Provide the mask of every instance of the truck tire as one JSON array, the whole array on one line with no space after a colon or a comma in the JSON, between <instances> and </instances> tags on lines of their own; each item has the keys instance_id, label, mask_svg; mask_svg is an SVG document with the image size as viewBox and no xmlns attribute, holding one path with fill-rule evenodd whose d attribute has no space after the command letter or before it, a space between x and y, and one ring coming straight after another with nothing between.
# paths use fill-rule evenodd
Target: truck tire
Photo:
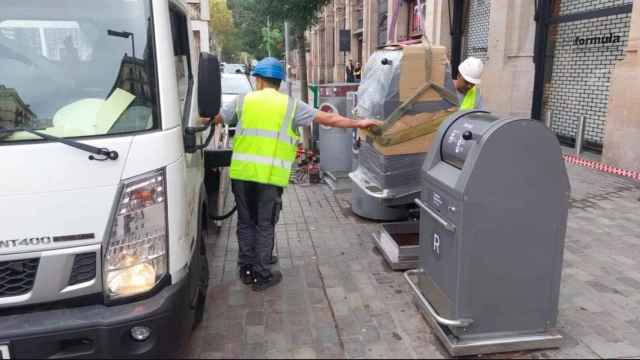
<instances>
[{"instance_id":1,"label":"truck tire","mask_svg":"<svg viewBox=\"0 0 640 360\"><path fill-rule=\"evenodd\" d=\"M201 224L201 228L199 236L197 254L196 253L198 264L197 268L198 270L198 292L195 311L193 329L196 329L202 322L204 318L209 282L209 266L205 243L208 237L208 225L205 216Z\"/></svg>"}]
</instances>

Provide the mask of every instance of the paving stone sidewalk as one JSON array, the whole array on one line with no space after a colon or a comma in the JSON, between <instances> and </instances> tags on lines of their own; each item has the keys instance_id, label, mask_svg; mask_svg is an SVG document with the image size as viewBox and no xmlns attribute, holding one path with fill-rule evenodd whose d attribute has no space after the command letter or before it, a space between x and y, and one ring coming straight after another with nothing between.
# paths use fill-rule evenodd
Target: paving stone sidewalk
<instances>
[{"instance_id":1,"label":"paving stone sidewalk","mask_svg":"<svg viewBox=\"0 0 640 360\"><path fill-rule=\"evenodd\" d=\"M277 251L284 280L281 285L264 293L252 292L238 281L236 272L237 242L235 232L235 218L226 221L218 234L212 234L208 240L211 271L211 283L208 306L203 325L193 336L187 356L203 358L439 358L448 356L415 308L409 289L400 273L391 271L372 245L371 234L379 228L379 224L364 221L351 214L349 194L332 194L325 185L292 186L284 194L284 211L277 229ZM569 165L573 196L569 220L561 294L559 324L564 337L563 347L558 350L490 356L497 357L544 358L617 358L640 357L640 188L636 182Z\"/></svg>"}]
</instances>

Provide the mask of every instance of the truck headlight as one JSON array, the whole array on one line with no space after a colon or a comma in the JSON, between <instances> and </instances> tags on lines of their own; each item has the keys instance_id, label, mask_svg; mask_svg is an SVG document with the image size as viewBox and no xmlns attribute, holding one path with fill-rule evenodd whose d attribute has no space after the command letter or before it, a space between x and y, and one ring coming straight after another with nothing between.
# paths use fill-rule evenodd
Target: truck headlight
<instances>
[{"instance_id":1,"label":"truck headlight","mask_svg":"<svg viewBox=\"0 0 640 360\"><path fill-rule=\"evenodd\" d=\"M159 170L125 181L117 210L114 217L105 258L105 292L109 298L114 299L133 296L145 293L154 288L167 272L168 266L168 245L166 191L165 170Z\"/></svg>"}]
</instances>

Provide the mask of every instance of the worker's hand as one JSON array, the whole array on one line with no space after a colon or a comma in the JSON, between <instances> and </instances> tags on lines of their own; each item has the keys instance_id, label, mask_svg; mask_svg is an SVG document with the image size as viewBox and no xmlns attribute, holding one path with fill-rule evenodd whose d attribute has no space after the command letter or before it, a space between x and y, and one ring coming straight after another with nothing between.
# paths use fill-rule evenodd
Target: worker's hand
<instances>
[{"instance_id":1,"label":"worker's hand","mask_svg":"<svg viewBox=\"0 0 640 360\"><path fill-rule=\"evenodd\" d=\"M384 122L377 120L367 119L363 119L365 120L358 121L357 125L358 129L369 130L376 127L380 127L384 125Z\"/></svg>"},{"instance_id":2,"label":"worker's hand","mask_svg":"<svg viewBox=\"0 0 640 360\"><path fill-rule=\"evenodd\" d=\"M210 118L201 118L201 121L202 125L207 126L213 121L214 121L214 125L222 124L223 122L221 115L217 115L213 120Z\"/></svg>"}]
</instances>

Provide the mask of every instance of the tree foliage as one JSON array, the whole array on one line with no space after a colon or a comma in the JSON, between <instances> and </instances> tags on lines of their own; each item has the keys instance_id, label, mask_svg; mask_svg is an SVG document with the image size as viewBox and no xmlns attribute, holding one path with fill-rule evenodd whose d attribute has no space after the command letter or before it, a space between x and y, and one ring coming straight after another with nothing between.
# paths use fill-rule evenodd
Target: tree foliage
<instances>
[{"instance_id":1,"label":"tree foliage","mask_svg":"<svg viewBox=\"0 0 640 360\"><path fill-rule=\"evenodd\" d=\"M260 46L261 50L265 51L268 55L269 54L273 55L273 52L277 49L281 49L284 37L280 30L276 28L272 28L270 23L269 25L262 28L262 43Z\"/></svg>"},{"instance_id":2,"label":"tree foliage","mask_svg":"<svg viewBox=\"0 0 640 360\"><path fill-rule=\"evenodd\" d=\"M237 28L237 33L241 43L241 49L251 54L258 59L265 57L268 52L264 42L263 30L267 25L268 18L273 26L283 33L283 25L286 20L289 24L292 43L296 45L300 57L298 61L303 100L307 101L306 50L305 31L317 23L323 7L329 4L332 0L229 0L229 4L232 11ZM283 58L283 48L281 43L271 55L278 58Z\"/></svg>"},{"instance_id":3,"label":"tree foliage","mask_svg":"<svg viewBox=\"0 0 640 360\"><path fill-rule=\"evenodd\" d=\"M262 7L263 13L270 17L272 21L281 22L287 21L290 25L291 34L297 46L298 52L298 60L299 66L298 71L301 89L301 97L304 102L308 102L307 55L305 32L311 27L316 24L323 7L329 4L332 0L259 0ZM304 142L307 149L311 144L309 128L304 131Z\"/></svg>"},{"instance_id":4,"label":"tree foliage","mask_svg":"<svg viewBox=\"0 0 640 360\"><path fill-rule=\"evenodd\" d=\"M209 0L211 17L210 26L215 40L216 50L223 60L232 60L227 58L234 57L234 54L238 52L238 44L236 38L236 31L234 23L233 15L227 4L227 0Z\"/></svg>"},{"instance_id":5,"label":"tree foliage","mask_svg":"<svg viewBox=\"0 0 640 360\"><path fill-rule=\"evenodd\" d=\"M265 57L269 54L264 44L264 39L263 29L267 28L268 18L264 11L263 0L229 0L229 6L232 11L235 24L236 24L236 37L240 51L249 53L253 58L260 59ZM271 20L271 31L278 31L280 36L275 38L278 41L273 41L272 56L279 58L283 58L283 33L283 22Z\"/></svg>"},{"instance_id":6,"label":"tree foliage","mask_svg":"<svg viewBox=\"0 0 640 360\"><path fill-rule=\"evenodd\" d=\"M271 21L288 21L291 26L291 31L297 33L304 32L317 23L319 15L323 7L329 4L332 0L261 0L260 5L264 14L271 17Z\"/></svg>"}]
</instances>

